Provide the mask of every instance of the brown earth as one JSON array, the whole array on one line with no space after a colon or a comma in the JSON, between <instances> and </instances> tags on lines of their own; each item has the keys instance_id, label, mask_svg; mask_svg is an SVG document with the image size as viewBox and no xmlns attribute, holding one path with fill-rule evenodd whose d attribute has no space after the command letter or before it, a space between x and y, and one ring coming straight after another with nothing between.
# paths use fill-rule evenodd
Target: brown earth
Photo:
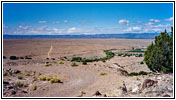
<instances>
[{"instance_id":1,"label":"brown earth","mask_svg":"<svg viewBox=\"0 0 176 100\"><path fill-rule=\"evenodd\" d=\"M88 63L87 65L84 65L80 62L75 62L79 65L74 67L71 66L72 62L70 61L73 56L79 56L89 58L102 57L106 56L103 50L113 50L117 52L120 51L130 50L133 48L146 48L153 40L137 39L3 39L3 56L6 56L7 58L3 60L3 74L7 73L7 75L3 75L4 82L7 82L14 87L9 89L9 85L3 84L3 96L6 97L69 97L76 97L80 96L87 97L92 97L96 91L99 91L102 95L111 97L115 96L119 97L130 96L144 96L146 95L128 94L124 95L122 90L123 82L124 82L129 91L131 88L131 92L135 88L136 84L141 83L146 79L149 78L155 79L156 75L150 76L149 75L143 76L127 76L123 75L119 69L125 70L129 72L137 72L142 71L151 72L145 64L140 64L141 61L143 61L143 57L137 57L133 56L129 57L125 57L115 56L105 62L100 61ZM61 83L51 83L48 81L43 81L39 79L42 77L46 77L59 78L61 81ZM10 60L9 57L11 56L23 57L27 56L33 59L28 59ZM17 81L19 81L26 85L17 89L14 88ZM12 70L16 69L21 71L20 73L12 74L6 72L11 68ZM18 79L19 74L24 77L22 79ZM37 86L35 90L31 89L33 85ZM47 68L46 66L47 61L50 64ZM101 75L99 74L103 72L107 74ZM168 95L172 96L172 93L168 92ZM49 60L47 60L49 50ZM156 95L159 96L164 95L164 93L161 95ZM63 61L63 64L59 63ZM122 66L124 68L118 68ZM50 50L51 46L53 48ZM54 58L53 60L50 58Z\"/></svg>"}]
</instances>

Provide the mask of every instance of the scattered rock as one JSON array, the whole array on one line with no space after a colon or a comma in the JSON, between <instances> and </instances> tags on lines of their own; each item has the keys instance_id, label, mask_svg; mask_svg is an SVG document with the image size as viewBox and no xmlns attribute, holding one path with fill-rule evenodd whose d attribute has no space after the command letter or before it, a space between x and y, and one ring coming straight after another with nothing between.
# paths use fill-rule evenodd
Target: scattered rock
<instances>
[{"instance_id":1,"label":"scattered rock","mask_svg":"<svg viewBox=\"0 0 176 100\"><path fill-rule=\"evenodd\" d=\"M16 94L16 91L12 90L11 94L14 95Z\"/></svg>"},{"instance_id":2,"label":"scattered rock","mask_svg":"<svg viewBox=\"0 0 176 100\"><path fill-rule=\"evenodd\" d=\"M3 81L3 84L9 85L9 82L5 81Z\"/></svg>"},{"instance_id":3,"label":"scattered rock","mask_svg":"<svg viewBox=\"0 0 176 100\"><path fill-rule=\"evenodd\" d=\"M127 93L127 89L124 81L123 82L122 93Z\"/></svg>"},{"instance_id":4,"label":"scattered rock","mask_svg":"<svg viewBox=\"0 0 176 100\"><path fill-rule=\"evenodd\" d=\"M162 96L164 97L172 97L170 95L166 94L164 95Z\"/></svg>"},{"instance_id":5,"label":"scattered rock","mask_svg":"<svg viewBox=\"0 0 176 100\"><path fill-rule=\"evenodd\" d=\"M97 96L101 96L102 95L99 91L95 91L97 92L93 95Z\"/></svg>"},{"instance_id":6,"label":"scattered rock","mask_svg":"<svg viewBox=\"0 0 176 100\"><path fill-rule=\"evenodd\" d=\"M142 88L143 89L153 86L153 85L158 83L158 81L155 81L150 79L146 79L143 83Z\"/></svg>"}]
</instances>

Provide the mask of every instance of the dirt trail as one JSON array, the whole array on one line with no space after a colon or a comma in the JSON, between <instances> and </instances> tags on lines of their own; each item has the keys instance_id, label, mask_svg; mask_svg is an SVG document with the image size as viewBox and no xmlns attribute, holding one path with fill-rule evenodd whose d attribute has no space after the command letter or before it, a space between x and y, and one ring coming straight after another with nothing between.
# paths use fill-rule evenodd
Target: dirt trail
<instances>
[{"instance_id":1,"label":"dirt trail","mask_svg":"<svg viewBox=\"0 0 176 100\"><path fill-rule=\"evenodd\" d=\"M53 48L52 44L48 52L48 58L50 58L50 54Z\"/></svg>"}]
</instances>

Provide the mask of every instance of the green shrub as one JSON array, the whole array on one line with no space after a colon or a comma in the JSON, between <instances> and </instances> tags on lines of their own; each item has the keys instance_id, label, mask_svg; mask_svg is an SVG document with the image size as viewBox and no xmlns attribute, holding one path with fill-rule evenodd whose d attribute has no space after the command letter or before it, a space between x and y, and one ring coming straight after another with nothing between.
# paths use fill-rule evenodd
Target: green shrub
<instances>
[{"instance_id":1,"label":"green shrub","mask_svg":"<svg viewBox=\"0 0 176 100\"><path fill-rule=\"evenodd\" d=\"M23 79L23 77L19 75L18 78L19 79Z\"/></svg>"},{"instance_id":2,"label":"green shrub","mask_svg":"<svg viewBox=\"0 0 176 100\"><path fill-rule=\"evenodd\" d=\"M45 64L45 67L48 67L52 65L53 64Z\"/></svg>"},{"instance_id":3,"label":"green shrub","mask_svg":"<svg viewBox=\"0 0 176 100\"><path fill-rule=\"evenodd\" d=\"M150 74L150 72L148 72L140 71L139 73L135 72L132 72L127 75L131 76L135 76L144 75Z\"/></svg>"},{"instance_id":4,"label":"green shrub","mask_svg":"<svg viewBox=\"0 0 176 100\"><path fill-rule=\"evenodd\" d=\"M147 75L149 73L147 72L141 71L140 70L139 75Z\"/></svg>"},{"instance_id":5,"label":"green shrub","mask_svg":"<svg viewBox=\"0 0 176 100\"><path fill-rule=\"evenodd\" d=\"M46 77L46 80L49 81L53 78L51 77Z\"/></svg>"},{"instance_id":6,"label":"green shrub","mask_svg":"<svg viewBox=\"0 0 176 100\"><path fill-rule=\"evenodd\" d=\"M135 72L131 72L131 73L127 75L131 76L138 76L139 74Z\"/></svg>"},{"instance_id":7,"label":"green shrub","mask_svg":"<svg viewBox=\"0 0 176 100\"><path fill-rule=\"evenodd\" d=\"M101 76L106 75L108 74L104 72L99 72L99 75L103 75Z\"/></svg>"},{"instance_id":8,"label":"green shrub","mask_svg":"<svg viewBox=\"0 0 176 100\"><path fill-rule=\"evenodd\" d=\"M46 77L40 77L41 82L42 81L45 81L46 79Z\"/></svg>"},{"instance_id":9,"label":"green shrub","mask_svg":"<svg viewBox=\"0 0 176 100\"><path fill-rule=\"evenodd\" d=\"M49 81L52 83L57 83L61 82L60 79L56 78L54 78Z\"/></svg>"},{"instance_id":10,"label":"green shrub","mask_svg":"<svg viewBox=\"0 0 176 100\"><path fill-rule=\"evenodd\" d=\"M166 31L165 29L165 32L161 32L161 34L160 35L155 37L154 43L152 42L147 48L147 49L144 54L144 60L147 65L151 71L152 70L154 72L162 72L166 73L171 72L172 74L173 70L173 26L171 29L171 34L169 35Z\"/></svg>"},{"instance_id":11,"label":"green shrub","mask_svg":"<svg viewBox=\"0 0 176 100\"><path fill-rule=\"evenodd\" d=\"M62 61L60 61L59 64L64 64L64 62Z\"/></svg>"},{"instance_id":12,"label":"green shrub","mask_svg":"<svg viewBox=\"0 0 176 100\"><path fill-rule=\"evenodd\" d=\"M82 58L80 57L72 57L72 60L70 61L74 61L81 62L82 60Z\"/></svg>"}]
</instances>

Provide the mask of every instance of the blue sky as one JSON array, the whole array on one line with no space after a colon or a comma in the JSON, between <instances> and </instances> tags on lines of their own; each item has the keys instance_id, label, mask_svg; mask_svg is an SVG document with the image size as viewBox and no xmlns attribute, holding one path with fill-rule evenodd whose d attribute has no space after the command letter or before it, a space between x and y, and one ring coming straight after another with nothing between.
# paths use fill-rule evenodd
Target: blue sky
<instances>
[{"instance_id":1,"label":"blue sky","mask_svg":"<svg viewBox=\"0 0 176 100\"><path fill-rule=\"evenodd\" d=\"M18 35L16 34L25 35L42 35L40 34L47 35L60 35L95 34L103 34L126 33L152 33L164 31L166 28L169 32L173 22L173 3L3 3L3 34L11 34Z\"/></svg>"}]
</instances>

